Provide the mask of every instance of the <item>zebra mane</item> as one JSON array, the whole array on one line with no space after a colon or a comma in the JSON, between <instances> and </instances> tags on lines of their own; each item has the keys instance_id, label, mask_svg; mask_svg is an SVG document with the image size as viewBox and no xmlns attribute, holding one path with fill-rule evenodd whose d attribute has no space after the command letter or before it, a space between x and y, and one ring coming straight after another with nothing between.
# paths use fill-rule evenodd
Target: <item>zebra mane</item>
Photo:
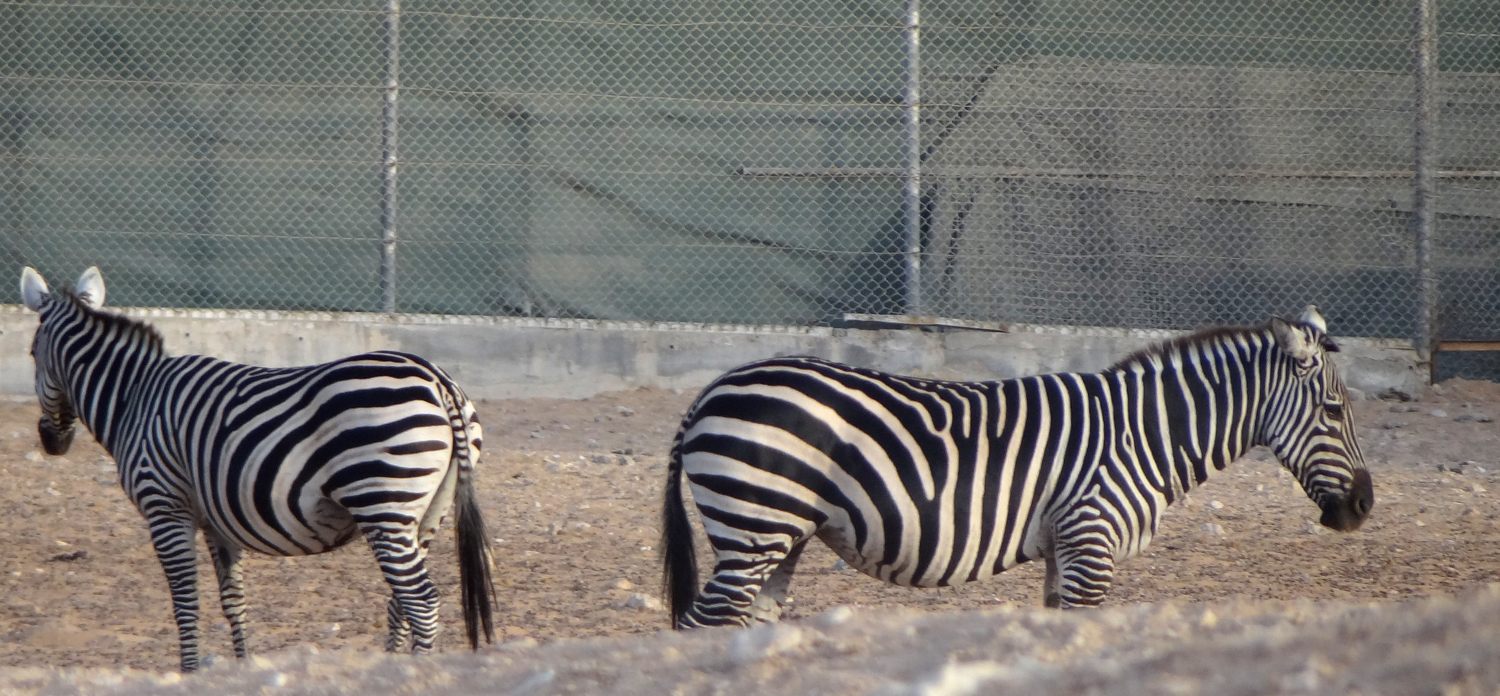
<instances>
[{"instance_id":1,"label":"zebra mane","mask_svg":"<svg viewBox=\"0 0 1500 696\"><path fill-rule=\"evenodd\" d=\"M1255 327L1238 326L1216 327L1200 330L1190 334L1166 340L1133 353L1109 367L1107 371L1119 370L1148 360L1153 357L1171 355L1187 349L1216 342L1227 337L1263 333L1269 330L1269 324Z\"/></svg>"},{"instance_id":2,"label":"zebra mane","mask_svg":"<svg viewBox=\"0 0 1500 696\"><path fill-rule=\"evenodd\" d=\"M53 298L65 300L73 307L107 330L111 330L122 339L139 340L149 349L159 354L164 352L163 338L159 331L152 325L112 312L94 308L81 299L72 286L68 285L54 292Z\"/></svg>"}]
</instances>

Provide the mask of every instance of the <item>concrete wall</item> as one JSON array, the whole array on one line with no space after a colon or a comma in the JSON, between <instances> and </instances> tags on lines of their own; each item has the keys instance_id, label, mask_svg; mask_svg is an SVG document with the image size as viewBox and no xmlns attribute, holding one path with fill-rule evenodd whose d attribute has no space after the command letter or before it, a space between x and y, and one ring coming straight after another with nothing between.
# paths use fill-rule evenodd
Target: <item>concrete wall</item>
<instances>
[{"instance_id":1,"label":"concrete wall","mask_svg":"<svg viewBox=\"0 0 1500 696\"><path fill-rule=\"evenodd\" d=\"M1098 370L1173 332L1063 327L1014 326L1006 333L965 330L934 331L644 323L508 318L125 308L118 311L157 326L171 354L206 354L240 362L273 366L308 365L367 350L390 349L422 354L450 372L472 398L583 397L602 392L649 386L672 388L700 387L725 370L755 359L779 355L810 354L890 371L946 379L987 380L1050 372ZM1392 390L1415 394L1427 374L1407 341L1341 338L1342 353L1335 354L1349 384L1372 396ZM37 322L35 314L17 305L0 305L0 394L23 395L33 392L33 364L28 352Z\"/></svg>"}]
</instances>

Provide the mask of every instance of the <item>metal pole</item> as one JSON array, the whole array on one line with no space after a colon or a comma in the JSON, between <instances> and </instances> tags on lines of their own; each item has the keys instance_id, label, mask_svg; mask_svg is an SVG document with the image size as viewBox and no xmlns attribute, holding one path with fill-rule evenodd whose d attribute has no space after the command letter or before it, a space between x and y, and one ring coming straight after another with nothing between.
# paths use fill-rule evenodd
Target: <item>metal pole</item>
<instances>
[{"instance_id":1,"label":"metal pole","mask_svg":"<svg viewBox=\"0 0 1500 696\"><path fill-rule=\"evenodd\" d=\"M1435 221L1435 200L1433 160L1433 138L1437 123L1434 93L1434 82L1437 49L1435 0L1415 0L1415 46L1413 70L1415 107L1414 126L1414 192L1413 223L1415 228L1418 293L1418 311L1415 344L1420 359L1432 366L1433 350L1436 344L1436 317L1437 289L1432 267L1431 252Z\"/></svg>"},{"instance_id":2,"label":"metal pole","mask_svg":"<svg viewBox=\"0 0 1500 696\"><path fill-rule=\"evenodd\" d=\"M382 248L380 285L382 311L388 313L396 312L397 180L398 161L397 148L399 89L400 0L386 0L385 15L385 40L383 50L385 65L383 104L381 192L380 215Z\"/></svg>"},{"instance_id":3,"label":"metal pole","mask_svg":"<svg viewBox=\"0 0 1500 696\"><path fill-rule=\"evenodd\" d=\"M920 78L920 0L907 0L906 13L905 47L906 61L904 108L904 134L905 175L903 200L904 206L904 257L905 311L907 315L920 315L922 310L921 269L921 172L922 152L920 142Z\"/></svg>"}]
</instances>

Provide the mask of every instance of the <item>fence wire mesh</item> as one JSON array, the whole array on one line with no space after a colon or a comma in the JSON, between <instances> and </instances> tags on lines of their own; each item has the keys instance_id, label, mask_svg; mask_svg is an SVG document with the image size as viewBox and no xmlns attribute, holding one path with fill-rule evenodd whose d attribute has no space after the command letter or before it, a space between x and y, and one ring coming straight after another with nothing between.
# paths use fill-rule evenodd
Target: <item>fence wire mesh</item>
<instances>
[{"instance_id":1,"label":"fence wire mesh","mask_svg":"<svg viewBox=\"0 0 1500 696\"><path fill-rule=\"evenodd\" d=\"M1002 322L1166 328L1255 321L1317 303L1341 335L1413 337L1420 298L1413 226L1413 0L1350 3L1321 0L988 0L864 3L800 0L742 3L665 0L414 0L358 4L336 0L139 0L114 4L0 1L0 255L66 279L93 262L104 268L114 304L441 313L779 324L824 324L843 313L935 315ZM1443 0L1438 18L1435 263L1438 329L1442 338L1500 339L1500 6L1486 0Z\"/></svg>"}]
</instances>

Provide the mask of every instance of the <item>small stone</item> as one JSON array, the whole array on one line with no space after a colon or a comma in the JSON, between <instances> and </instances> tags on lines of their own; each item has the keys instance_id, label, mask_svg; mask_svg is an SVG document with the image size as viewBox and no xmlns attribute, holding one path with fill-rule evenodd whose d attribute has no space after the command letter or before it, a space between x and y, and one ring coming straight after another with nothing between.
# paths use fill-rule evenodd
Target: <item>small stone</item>
<instances>
[{"instance_id":1,"label":"small stone","mask_svg":"<svg viewBox=\"0 0 1500 696\"><path fill-rule=\"evenodd\" d=\"M626 608L642 609L650 611L659 611L663 609L663 605L659 599L644 593L637 592L630 595L625 602Z\"/></svg>"},{"instance_id":2,"label":"small stone","mask_svg":"<svg viewBox=\"0 0 1500 696\"><path fill-rule=\"evenodd\" d=\"M1212 509L1217 510L1223 509L1224 505L1222 502L1216 500L1212 500L1209 505Z\"/></svg>"},{"instance_id":3,"label":"small stone","mask_svg":"<svg viewBox=\"0 0 1500 696\"><path fill-rule=\"evenodd\" d=\"M1402 413L1406 412L1406 406L1402 404L1394 404L1389 407L1389 411L1393 413Z\"/></svg>"},{"instance_id":4,"label":"small stone","mask_svg":"<svg viewBox=\"0 0 1500 696\"><path fill-rule=\"evenodd\" d=\"M1425 527L1426 523L1425 522L1421 520L1417 520L1416 522L1415 520L1415 526L1420 527Z\"/></svg>"},{"instance_id":5,"label":"small stone","mask_svg":"<svg viewBox=\"0 0 1500 696\"><path fill-rule=\"evenodd\" d=\"M842 559L836 559L834 563L831 565L830 570L835 571L844 571L851 570L851 567Z\"/></svg>"},{"instance_id":6,"label":"small stone","mask_svg":"<svg viewBox=\"0 0 1500 696\"><path fill-rule=\"evenodd\" d=\"M1431 416L1437 418L1445 418L1447 415L1446 411L1439 409L1435 409L1428 414Z\"/></svg>"},{"instance_id":7,"label":"small stone","mask_svg":"<svg viewBox=\"0 0 1500 696\"><path fill-rule=\"evenodd\" d=\"M632 457L621 455L616 455L616 463L620 466L628 466L634 463Z\"/></svg>"},{"instance_id":8,"label":"small stone","mask_svg":"<svg viewBox=\"0 0 1500 696\"><path fill-rule=\"evenodd\" d=\"M1318 524L1311 522L1307 522L1304 526L1304 531L1306 534L1315 536L1322 535L1327 533L1327 529Z\"/></svg>"},{"instance_id":9,"label":"small stone","mask_svg":"<svg viewBox=\"0 0 1500 696\"><path fill-rule=\"evenodd\" d=\"M286 674L281 672L275 672L266 679L266 686L274 688L279 688L284 686L288 683L288 678Z\"/></svg>"},{"instance_id":10,"label":"small stone","mask_svg":"<svg viewBox=\"0 0 1500 696\"><path fill-rule=\"evenodd\" d=\"M40 462L44 460L44 456L40 450L30 450L24 456L25 461Z\"/></svg>"},{"instance_id":11,"label":"small stone","mask_svg":"<svg viewBox=\"0 0 1500 696\"><path fill-rule=\"evenodd\" d=\"M621 406L616 406L615 412L620 415L628 417L634 415L635 411L629 407Z\"/></svg>"},{"instance_id":12,"label":"small stone","mask_svg":"<svg viewBox=\"0 0 1500 696\"><path fill-rule=\"evenodd\" d=\"M332 635L338 633L341 629L341 624L336 622L331 625L325 629L325 633Z\"/></svg>"},{"instance_id":13,"label":"small stone","mask_svg":"<svg viewBox=\"0 0 1500 696\"><path fill-rule=\"evenodd\" d=\"M87 549L79 549L74 551L56 554L52 556L50 560L55 561L69 562L87 559L89 555Z\"/></svg>"},{"instance_id":14,"label":"small stone","mask_svg":"<svg viewBox=\"0 0 1500 696\"><path fill-rule=\"evenodd\" d=\"M546 533L549 535L556 536L561 535L565 532L563 525L557 522L552 522L547 526Z\"/></svg>"},{"instance_id":15,"label":"small stone","mask_svg":"<svg viewBox=\"0 0 1500 696\"><path fill-rule=\"evenodd\" d=\"M591 461L596 464L608 464L614 462L614 457L602 454L592 455Z\"/></svg>"},{"instance_id":16,"label":"small stone","mask_svg":"<svg viewBox=\"0 0 1500 696\"><path fill-rule=\"evenodd\" d=\"M586 446L590 449L597 449L601 446L598 440L590 438L586 442Z\"/></svg>"},{"instance_id":17,"label":"small stone","mask_svg":"<svg viewBox=\"0 0 1500 696\"><path fill-rule=\"evenodd\" d=\"M1475 419L1475 414L1470 413L1466 413L1455 417L1454 420L1456 422L1466 422L1471 421Z\"/></svg>"},{"instance_id":18,"label":"small stone","mask_svg":"<svg viewBox=\"0 0 1500 696\"><path fill-rule=\"evenodd\" d=\"M541 439L546 436L540 431L534 431L530 433L530 437L534 439Z\"/></svg>"},{"instance_id":19,"label":"small stone","mask_svg":"<svg viewBox=\"0 0 1500 696\"><path fill-rule=\"evenodd\" d=\"M1221 525L1215 523L1203 524L1201 528L1205 533L1213 535L1223 535L1223 529Z\"/></svg>"},{"instance_id":20,"label":"small stone","mask_svg":"<svg viewBox=\"0 0 1500 696\"><path fill-rule=\"evenodd\" d=\"M1486 489L1478 483L1471 484L1471 491L1475 493L1485 493Z\"/></svg>"},{"instance_id":21,"label":"small stone","mask_svg":"<svg viewBox=\"0 0 1500 696\"><path fill-rule=\"evenodd\" d=\"M577 531L581 531L589 529L593 526L586 522L573 522L570 526L573 530Z\"/></svg>"},{"instance_id":22,"label":"small stone","mask_svg":"<svg viewBox=\"0 0 1500 696\"><path fill-rule=\"evenodd\" d=\"M681 388L673 388L671 391L673 395L680 396L686 392Z\"/></svg>"},{"instance_id":23,"label":"small stone","mask_svg":"<svg viewBox=\"0 0 1500 696\"><path fill-rule=\"evenodd\" d=\"M1481 423L1489 423L1493 422L1493 418L1487 414L1481 413L1475 413L1474 416L1474 421Z\"/></svg>"},{"instance_id":24,"label":"small stone","mask_svg":"<svg viewBox=\"0 0 1500 696\"><path fill-rule=\"evenodd\" d=\"M618 580L612 585L613 589L622 590L631 590L636 586L627 579L622 579Z\"/></svg>"}]
</instances>

